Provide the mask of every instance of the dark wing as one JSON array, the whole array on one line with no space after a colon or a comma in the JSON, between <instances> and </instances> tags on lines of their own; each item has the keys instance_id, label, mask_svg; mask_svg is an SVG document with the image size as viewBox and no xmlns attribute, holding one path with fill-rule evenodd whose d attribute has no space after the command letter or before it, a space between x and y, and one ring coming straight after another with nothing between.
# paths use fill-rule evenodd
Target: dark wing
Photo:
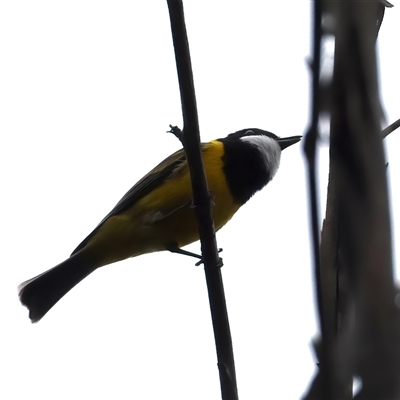
<instances>
[{"instance_id":1,"label":"dark wing","mask_svg":"<svg viewBox=\"0 0 400 400\"><path fill-rule=\"evenodd\" d=\"M182 148L168 157L135 184L121 199L112 210L72 253L71 256L83 248L94 235L102 224L111 217L122 213L140 199L148 194L160 185L171 176L171 175L182 163L186 161L186 156Z\"/></svg>"}]
</instances>

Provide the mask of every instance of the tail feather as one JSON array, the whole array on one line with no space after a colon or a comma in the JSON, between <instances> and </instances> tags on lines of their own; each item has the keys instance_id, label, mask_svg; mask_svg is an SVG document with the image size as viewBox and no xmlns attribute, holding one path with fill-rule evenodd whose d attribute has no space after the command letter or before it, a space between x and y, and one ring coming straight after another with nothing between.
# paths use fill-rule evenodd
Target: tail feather
<instances>
[{"instance_id":1,"label":"tail feather","mask_svg":"<svg viewBox=\"0 0 400 400\"><path fill-rule=\"evenodd\" d=\"M20 302L29 309L29 317L33 323L39 321L59 300L77 284L96 269L89 263L84 261L79 253L76 254L53 268L35 277L20 284L18 287Z\"/></svg>"}]
</instances>

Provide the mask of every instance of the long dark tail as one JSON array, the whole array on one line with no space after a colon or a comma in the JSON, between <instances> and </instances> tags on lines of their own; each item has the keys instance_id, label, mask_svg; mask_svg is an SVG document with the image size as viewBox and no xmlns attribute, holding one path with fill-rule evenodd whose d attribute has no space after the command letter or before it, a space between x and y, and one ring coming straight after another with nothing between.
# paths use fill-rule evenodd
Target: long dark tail
<instances>
[{"instance_id":1,"label":"long dark tail","mask_svg":"<svg viewBox=\"0 0 400 400\"><path fill-rule=\"evenodd\" d=\"M22 304L28 308L29 312L29 317L32 322L37 322L69 291L77 284L96 269L92 264L83 258L80 251L68 259L51 269L29 280L24 282L18 287L20 300Z\"/></svg>"}]
</instances>

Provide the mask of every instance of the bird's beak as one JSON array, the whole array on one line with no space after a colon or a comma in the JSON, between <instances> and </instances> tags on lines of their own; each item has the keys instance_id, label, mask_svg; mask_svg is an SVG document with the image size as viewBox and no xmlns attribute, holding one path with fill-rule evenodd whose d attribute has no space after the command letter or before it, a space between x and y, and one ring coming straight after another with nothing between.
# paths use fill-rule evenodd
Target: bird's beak
<instances>
[{"instance_id":1,"label":"bird's beak","mask_svg":"<svg viewBox=\"0 0 400 400\"><path fill-rule=\"evenodd\" d=\"M282 150L298 142L302 139L302 136L291 136L293 137L280 138L277 140Z\"/></svg>"}]
</instances>

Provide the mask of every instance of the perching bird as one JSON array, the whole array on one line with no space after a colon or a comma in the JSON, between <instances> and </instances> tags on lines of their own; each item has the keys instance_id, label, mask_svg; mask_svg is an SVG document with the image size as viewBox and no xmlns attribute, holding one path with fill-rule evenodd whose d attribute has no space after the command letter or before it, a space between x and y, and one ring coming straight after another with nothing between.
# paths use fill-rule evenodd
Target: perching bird
<instances>
[{"instance_id":1,"label":"perching bird","mask_svg":"<svg viewBox=\"0 0 400 400\"><path fill-rule=\"evenodd\" d=\"M178 251L182 247L199 239L198 226L192 205L192 196L191 181L185 154L182 148L167 158L141 179L124 195L114 208L73 252L68 259L51 269L19 285L19 299L29 310L29 316L32 322L37 322L73 287L99 267L142 254L163 250ZM301 140L301 136L282 138L261 129L243 129L224 138L202 144L203 159L210 192L214 199L213 215L216 231L225 225L242 205L267 184L276 174L280 162L281 150Z\"/></svg>"}]
</instances>

